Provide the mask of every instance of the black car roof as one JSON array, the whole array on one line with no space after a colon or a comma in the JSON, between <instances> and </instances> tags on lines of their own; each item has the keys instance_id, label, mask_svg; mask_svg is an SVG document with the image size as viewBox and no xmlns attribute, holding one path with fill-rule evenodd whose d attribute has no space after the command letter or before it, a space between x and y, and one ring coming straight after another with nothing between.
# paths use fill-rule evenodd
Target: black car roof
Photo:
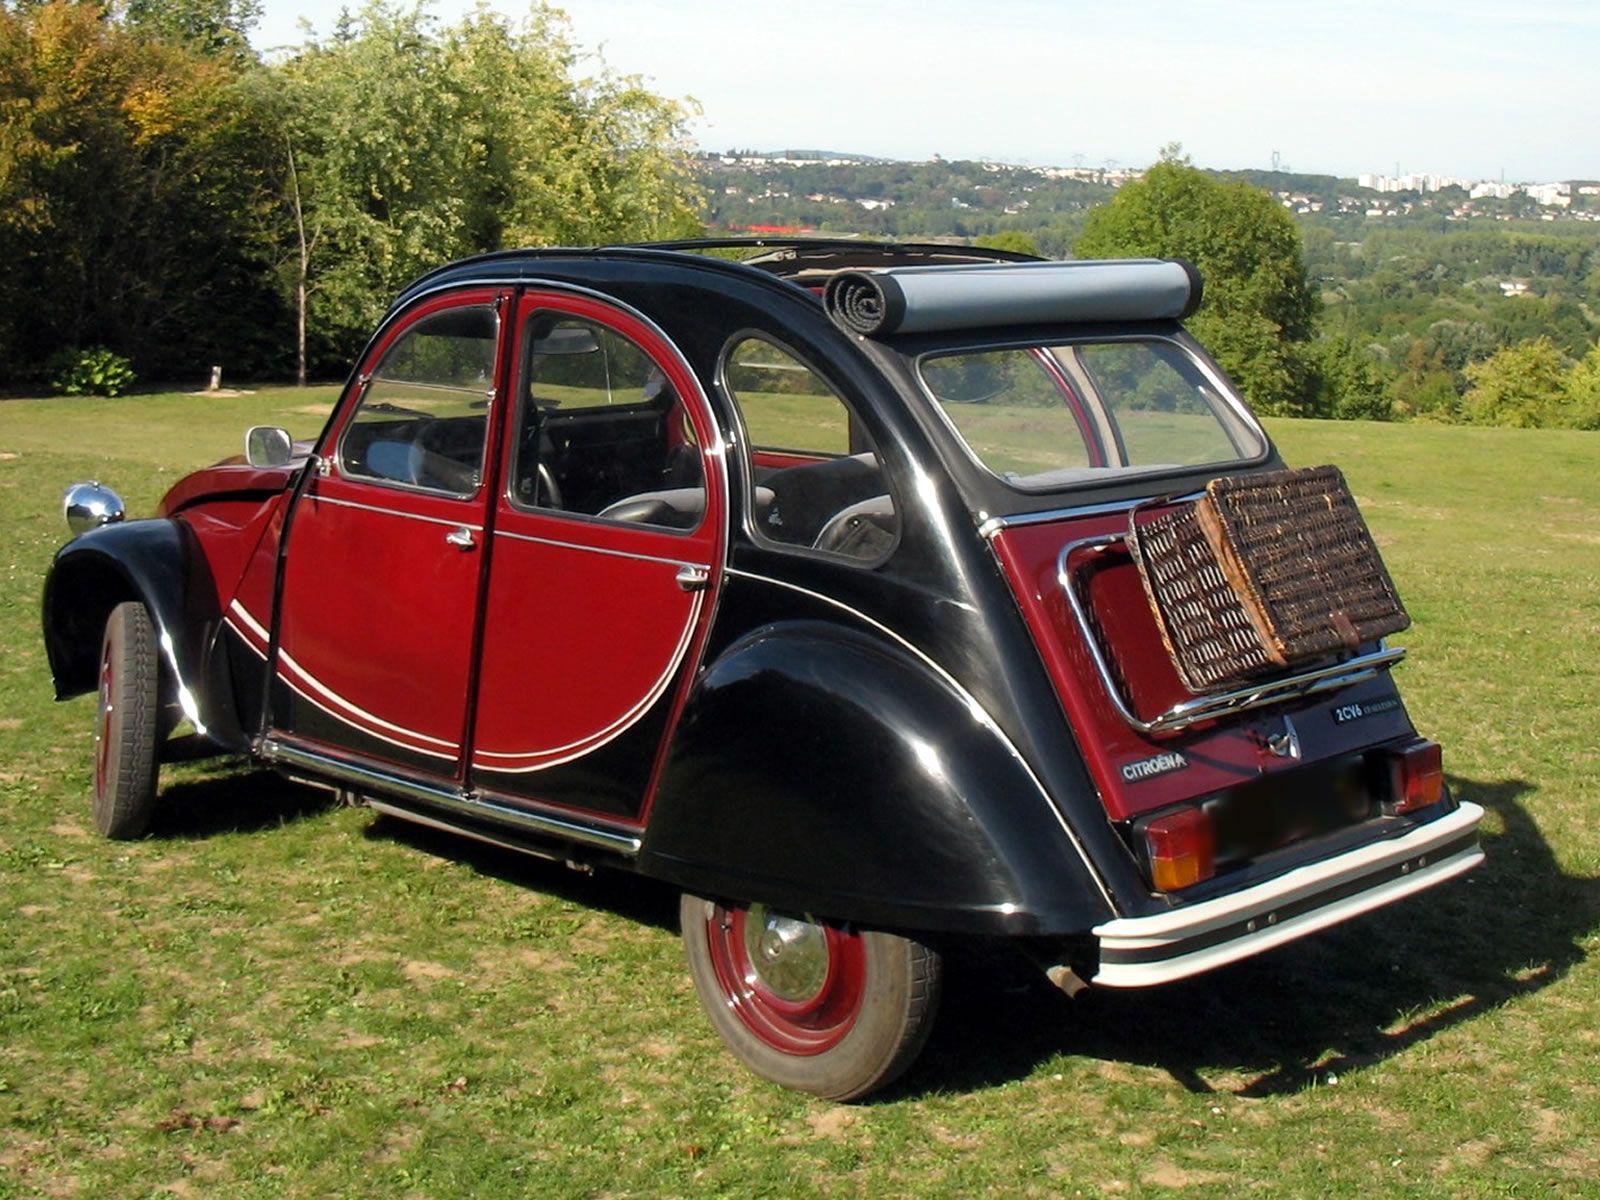
<instances>
[{"instance_id":1,"label":"black car roof","mask_svg":"<svg viewBox=\"0 0 1600 1200\"><path fill-rule=\"evenodd\" d=\"M412 281L396 299L390 311L404 307L422 293L453 284L538 276L540 263L608 260L644 263L655 261L698 266L708 271L747 274L752 270L792 282L808 291L825 283L830 276L841 271L929 265L949 265L1040 261L1034 256L996 249L936 243L908 243L836 238L758 238L688 239L684 240L580 247L534 247L492 252L448 263ZM737 251L748 251L744 257L730 257Z\"/></svg>"}]
</instances>

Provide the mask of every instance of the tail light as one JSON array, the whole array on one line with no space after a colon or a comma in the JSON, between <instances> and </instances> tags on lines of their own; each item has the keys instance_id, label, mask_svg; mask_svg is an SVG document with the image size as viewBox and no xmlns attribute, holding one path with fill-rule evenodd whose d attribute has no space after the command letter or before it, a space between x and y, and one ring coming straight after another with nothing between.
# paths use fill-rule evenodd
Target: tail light
<instances>
[{"instance_id":1,"label":"tail light","mask_svg":"<svg viewBox=\"0 0 1600 1200\"><path fill-rule=\"evenodd\" d=\"M1444 791L1444 776L1442 766L1442 750L1439 744L1425 740L1419 740L1390 753L1390 768L1392 787L1392 812L1403 814L1432 806L1442 799Z\"/></svg>"},{"instance_id":2,"label":"tail light","mask_svg":"<svg viewBox=\"0 0 1600 1200\"><path fill-rule=\"evenodd\" d=\"M1162 892L1174 891L1211 878L1215 872L1216 838L1211 817L1201 808L1185 808L1148 818L1136 825L1136 836L1141 840L1153 887Z\"/></svg>"}]
</instances>

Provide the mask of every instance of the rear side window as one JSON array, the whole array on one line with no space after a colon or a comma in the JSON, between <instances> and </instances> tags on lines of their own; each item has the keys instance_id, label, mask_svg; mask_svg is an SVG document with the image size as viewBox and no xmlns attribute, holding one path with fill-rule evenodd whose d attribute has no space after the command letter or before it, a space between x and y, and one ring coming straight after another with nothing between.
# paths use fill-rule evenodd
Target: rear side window
<instances>
[{"instance_id":1,"label":"rear side window","mask_svg":"<svg viewBox=\"0 0 1600 1200\"><path fill-rule=\"evenodd\" d=\"M761 337L749 336L736 343L729 352L724 376L740 410L751 442L757 448L834 455L850 453L850 425L848 409L829 385L786 349Z\"/></svg>"},{"instance_id":2,"label":"rear side window","mask_svg":"<svg viewBox=\"0 0 1600 1200\"><path fill-rule=\"evenodd\" d=\"M876 450L837 391L795 354L770 339L754 334L735 339L724 356L723 381L742 418L752 491L749 501L755 533L760 539L786 548L812 550L864 561L881 561L899 538L899 516Z\"/></svg>"}]
</instances>

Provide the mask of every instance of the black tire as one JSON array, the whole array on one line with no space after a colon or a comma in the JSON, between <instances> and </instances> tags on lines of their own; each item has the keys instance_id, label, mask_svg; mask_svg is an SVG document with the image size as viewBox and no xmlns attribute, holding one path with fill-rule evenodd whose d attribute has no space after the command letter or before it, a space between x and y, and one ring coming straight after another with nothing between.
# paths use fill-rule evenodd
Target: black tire
<instances>
[{"instance_id":1,"label":"black tire","mask_svg":"<svg viewBox=\"0 0 1600 1200\"><path fill-rule=\"evenodd\" d=\"M865 932L770 911L761 905L725 905L685 894L680 903L680 920L690 972L710 1022L734 1054L753 1072L782 1086L841 1101L858 1099L891 1083L914 1061L931 1031L940 993L943 961L937 952L914 940L882 932Z\"/></svg>"},{"instance_id":2,"label":"black tire","mask_svg":"<svg viewBox=\"0 0 1600 1200\"><path fill-rule=\"evenodd\" d=\"M108 617L102 641L98 709L96 722L93 815L95 826L105 837L121 840L139 838L148 829L155 804L158 771L157 752L161 719L159 662L156 635L145 605L132 601L119 604Z\"/></svg>"}]
</instances>

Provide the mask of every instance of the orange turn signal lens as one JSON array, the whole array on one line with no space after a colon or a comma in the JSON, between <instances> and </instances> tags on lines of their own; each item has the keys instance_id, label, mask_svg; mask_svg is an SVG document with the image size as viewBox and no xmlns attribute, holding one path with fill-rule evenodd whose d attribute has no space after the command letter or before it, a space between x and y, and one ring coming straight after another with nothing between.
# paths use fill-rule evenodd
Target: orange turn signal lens
<instances>
[{"instance_id":1,"label":"orange turn signal lens","mask_svg":"<svg viewBox=\"0 0 1600 1200\"><path fill-rule=\"evenodd\" d=\"M1186 808L1150 819L1141 829L1152 882L1155 888L1164 892L1174 891L1211 878L1215 871L1215 832L1209 815L1200 808Z\"/></svg>"},{"instance_id":2,"label":"orange turn signal lens","mask_svg":"<svg viewBox=\"0 0 1600 1200\"><path fill-rule=\"evenodd\" d=\"M1444 775L1442 767L1442 747L1432 741L1420 740L1391 753L1391 775L1393 783L1393 812L1403 814L1434 805L1442 799L1444 791Z\"/></svg>"}]
</instances>

